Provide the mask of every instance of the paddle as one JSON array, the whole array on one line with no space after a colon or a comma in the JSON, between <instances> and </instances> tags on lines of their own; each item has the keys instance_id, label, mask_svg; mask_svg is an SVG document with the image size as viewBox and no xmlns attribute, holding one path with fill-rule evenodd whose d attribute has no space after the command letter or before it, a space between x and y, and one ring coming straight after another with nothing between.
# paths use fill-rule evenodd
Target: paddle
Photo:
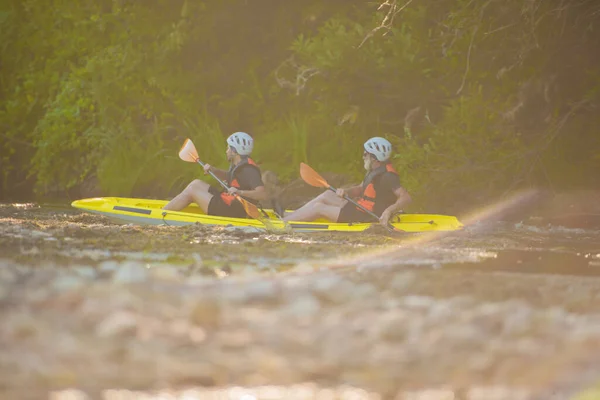
<instances>
[{"instance_id":1,"label":"paddle","mask_svg":"<svg viewBox=\"0 0 600 400\"><path fill-rule=\"evenodd\" d=\"M300 168L300 174L303 180L307 183L312 186L325 188L330 190L336 193L336 189L332 186L320 175L313 169L305 163L301 163ZM353 200L348 196L345 193L343 198L350 202L378 221L381 219L378 216ZM388 230L398 232L405 232L395 227L389 222L386 226Z\"/></svg>"},{"instance_id":2,"label":"paddle","mask_svg":"<svg viewBox=\"0 0 600 400\"><path fill-rule=\"evenodd\" d=\"M183 160L188 162L199 163L203 168L205 164L199 158L195 147L192 141L188 137L185 141L181 148L179 153L179 157ZM247 214L251 217L262 221L260 212L257 207L253 204L244 199L236 193L234 196L242 205ZM216 180L228 191L229 187L211 171L207 172Z\"/></svg>"}]
</instances>

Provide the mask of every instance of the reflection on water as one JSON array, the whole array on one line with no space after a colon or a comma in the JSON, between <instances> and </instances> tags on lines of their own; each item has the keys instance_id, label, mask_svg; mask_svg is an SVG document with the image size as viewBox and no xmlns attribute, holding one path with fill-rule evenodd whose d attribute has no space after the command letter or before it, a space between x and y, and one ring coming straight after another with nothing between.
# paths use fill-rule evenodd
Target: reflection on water
<instances>
[{"instance_id":1,"label":"reflection on water","mask_svg":"<svg viewBox=\"0 0 600 400\"><path fill-rule=\"evenodd\" d=\"M582 253L573 253L561 251L506 250L497 252L495 257L485 258L481 258L478 263L448 263L443 265L444 269L453 270L478 270L501 271L524 273L557 274L564 275L600 276L600 255L594 252Z\"/></svg>"}]
</instances>

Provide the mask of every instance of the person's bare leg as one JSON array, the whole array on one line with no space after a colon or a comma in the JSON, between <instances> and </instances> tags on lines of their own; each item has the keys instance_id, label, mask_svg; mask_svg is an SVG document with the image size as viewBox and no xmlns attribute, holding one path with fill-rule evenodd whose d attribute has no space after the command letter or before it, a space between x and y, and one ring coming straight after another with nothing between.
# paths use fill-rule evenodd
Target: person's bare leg
<instances>
[{"instance_id":1,"label":"person's bare leg","mask_svg":"<svg viewBox=\"0 0 600 400\"><path fill-rule=\"evenodd\" d=\"M210 186L206 182L199 180L194 180L178 195L171 200L168 204L163 207L164 210L179 211L183 209L193 202L195 202L206 214L208 207L208 205L213 196L212 194L208 192Z\"/></svg>"},{"instance_id":2,"label":"person's bare leg","mask_svg":"<svg viewBox=\"0 0 600 400\"><path fill-rule=\"evenodd\" d=\"M329 205L340 206L347 201L336 195L333 191L327 190L304 205L303 207L309 206L312 203L320 202Z\"/></svg>"},{"instance_id":3,"label":"person's bare leg","mask_svg":"<svg viewBox=\"0 0 600 400\"><path fill-rule=\"evenodd\" d=\"M347 201L335 196L342 201L337 205L331 205L321 201L310 204L310 202L306 205L286 216L283 220L286 221L313 221L318 218L322 217L332 222L336 222L339 216L340 211Z\"/></svg>"},{"instance_id":4,"label":"person's bare leg","mask_svg":"<svg viewBox=\"0 0 600 400\"><path fill-rule=\"evenodd\" d=\"M341 207L347 201L342 198L338 196L332 191L329 190L322 193L305 204L301 207L286 216L284 220L293 220L291 219L286 219L290 216L294 216L296 212L299 212L304 209L310 209L318 203L322 203L328 205L336 206Z\"/></svg>"}]
</instances>

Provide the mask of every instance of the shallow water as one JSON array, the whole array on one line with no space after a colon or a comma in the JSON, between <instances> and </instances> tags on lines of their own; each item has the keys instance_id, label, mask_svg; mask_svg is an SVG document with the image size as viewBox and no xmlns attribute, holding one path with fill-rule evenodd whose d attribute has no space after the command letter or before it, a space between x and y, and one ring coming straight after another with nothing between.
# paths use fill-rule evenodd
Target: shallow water
<instances>
[{"instance_id":1,"label":"shallow water","mask_svg":"<svg viewBox=\"0 0 600 400\"><path fill-rule=\"evenodd\" d=\"M0 367L0 398L78 398L116 398L128 394L182 397L195 389L195 398L399 398L536 399L569 398L600 380L600 231L500 222L478 223L452 234L392 236L372 233L266 234L241 232L225 228L115 225L103 217L86 214L62 205L0 205L0 337L5 346Z\"/></svg>"}]
</instances>

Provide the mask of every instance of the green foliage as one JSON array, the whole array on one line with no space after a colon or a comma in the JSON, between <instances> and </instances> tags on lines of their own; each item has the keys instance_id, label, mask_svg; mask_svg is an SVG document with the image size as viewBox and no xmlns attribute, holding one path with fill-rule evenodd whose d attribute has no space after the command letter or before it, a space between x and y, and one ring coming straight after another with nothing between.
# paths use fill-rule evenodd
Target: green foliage
<instances>
[{"instance_id":1,"label":"green foliage","mask_svg":"<svg viewBox=\"0 0 600 400\"><path fill-rule=\"evenodd\" d=\"M430 124L422 135L428 139L420 141L407 130L402 138L393 141L399 151L394 158L394 163L400 172L403 184L424 202L428 198L434 199L452 197L459 188L469 188L469 192L476 196L489 193L496 193L499 188L509 188L522 169L524 148L519 138L520 134L512 127L501 120L496 110L497 104L483 96L481 87L466 95L458 98L445 107L442 121L437 125Z\"/></svg>"},{"instance_id":2,"label":"green foliage","mask_svg":"<svg viewBox=\"0 0 600 400\"><path fill-rule=\"evenodd\" d=\"M587 187L597 185L596 172L600 167L599 144L597 134L600 81L595 50L600 44L593 1L579 6L567 0L559 11L552 2L532 1L475 2L468 0L447 0L404 3L367 4L358 0L325 2L315 1L246 4L240 0L221 1L152 0L142 3L105 0L74 3L62 0L48 2L7 0L0 4L0 170L0 185L4 194L34 187L39 195L68 190L94 176L106 195L168 197L199 175L199 167L177 159L177 152L186 137L192 138L203 161L226 168L224 138L233 131L247 131L256 137L254 158L266 169L276 171L284 182L297 178L299 162L307 162L317 170L348 174L357 182L362 178L362 142L374 135L389 137L398 152L393 161L420 209L438 207L455 199L483 199L520 186ZM402 10L389 14L391 4Z\"/></svg>"}]
</instances>

